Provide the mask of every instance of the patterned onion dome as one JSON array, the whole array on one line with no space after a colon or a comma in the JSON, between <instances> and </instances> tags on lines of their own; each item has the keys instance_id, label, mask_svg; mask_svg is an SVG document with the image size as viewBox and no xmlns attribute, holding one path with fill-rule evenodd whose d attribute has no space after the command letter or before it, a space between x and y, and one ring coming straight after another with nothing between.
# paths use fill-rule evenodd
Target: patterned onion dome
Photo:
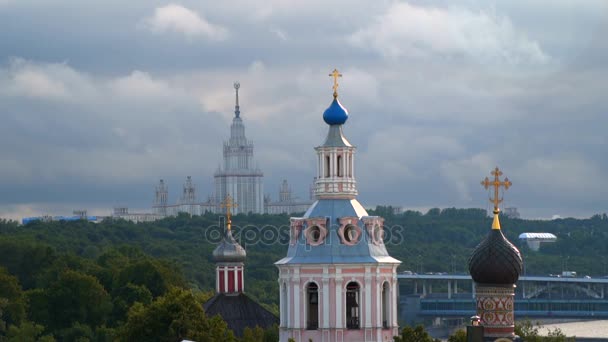
<instances>
[{"instance_id":1,"label":"patterned onion dome","mask_svg":"<svg viewBox=\"0 0 608 342\"><path fill-rule=\"evenodd\" d=\"M342 125L347 121L348 117L348 112L346 108L345 109L336 97L335 97L330 105L325 111L323 115L324 121L329 125Z\"/></svg>"},{"instance_id":2,"label":"patterned onion dome","mask_svg":"<svg viewBox=\"0 0 608 342\"><path fill-rule=\"evenodd\" d=\"M246 252L244 248L236 241L232 235L230 230L227 230L223 239L219 245L215 249L212 254L213 258L215 262L244 262L246 258Z\"/></svg>"},{"instance_id":3,"label":"patterned onion dome","mask_svg":"<svg viewBox=\"0 0 608 342\"><path fill-rule=\"evenodd\" d=\"M469 260L469 271L475 283L508 285L516 283L523 269L523 261L519 250L503 235L498 218L498 212L495 212L493 225L491 230L483 241L476 247Z\"/></svg>"}]
</instances>

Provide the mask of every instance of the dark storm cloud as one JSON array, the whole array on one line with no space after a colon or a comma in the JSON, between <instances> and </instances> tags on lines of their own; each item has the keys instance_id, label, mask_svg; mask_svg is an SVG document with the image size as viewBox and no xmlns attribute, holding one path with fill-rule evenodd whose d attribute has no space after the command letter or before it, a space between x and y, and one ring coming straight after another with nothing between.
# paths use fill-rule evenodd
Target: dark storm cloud
<instances>
[{"instance_id":1,"label":"dark storm cloud","mask_svg":"<svg viewBox=\"0 0 608 342\"><path fill-rule=\"evenodd\" d=\"M327 72L336 66L342 70L341 100L352 113L344 131L357 148L357 178L363 204L387 203L417 208L440 206L486 207L486 195L478 182L497 164L516 184L509 192L508 202L528 216L581 215L606 211L601 201L608 185L602 178L608 169L605 133L607 105L601 90L607 75L607 46L603 39L608 16L602 1L476 2L360 2L344 1L330 5L325 1L207 2L192 1L86 2L59 0L45 2L0 0L0 135L0 196L0 216L63 211L78 207L106 210L118 204L142 208L150 206L152 189L159 178L168 179L174 200L185 176L193 176L202 198L212 191L212 174L221 160L221 143L228 135L233 103L232 81L241 80L241 106L249 137L256 143L255 157L266 174L266 192L275 195L280 180L287 178L301 197L305 197L315 169L314 146L322 142L326 129L320 115L331 99Z\"/></svg>"}]
</instances>

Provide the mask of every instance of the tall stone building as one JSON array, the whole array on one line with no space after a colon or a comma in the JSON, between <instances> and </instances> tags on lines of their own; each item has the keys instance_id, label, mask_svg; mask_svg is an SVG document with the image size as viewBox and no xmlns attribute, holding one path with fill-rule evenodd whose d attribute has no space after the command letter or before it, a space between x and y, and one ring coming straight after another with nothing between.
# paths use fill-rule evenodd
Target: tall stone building
<instances>
[{"instance_id":1,"label":"tall stone building","mask_svg":"<svg viewBox=\"0 0 608 342\"><path fill-rule=\"evenodd\" d=\"M263 173L258 167L254 165L253 154L254 146L252 141L248 140L245 135L245 128L242 120L240 116L240 112L238 92L240 87L240 83L234 83L236 94L235 115L231 127L229 140L224 143L223 150L223 163L219 168L214 175L215 185L215 199L223 199L229 196L235 200L238 205L234 210L234 214L243 213L264 213ZM216 212L221 212L219 205L219 201L216 201Z\"/></svg>"}]
</instances>

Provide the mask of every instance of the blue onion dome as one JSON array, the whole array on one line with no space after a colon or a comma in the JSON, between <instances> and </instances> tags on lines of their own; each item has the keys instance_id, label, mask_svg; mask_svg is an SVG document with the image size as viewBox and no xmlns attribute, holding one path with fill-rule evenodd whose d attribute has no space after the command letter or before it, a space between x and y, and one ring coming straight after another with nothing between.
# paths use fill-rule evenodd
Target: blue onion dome
<instances>
[{"instance_id":1,"label":"blue onion dome","mask_svg":"<svg viewBox=\"0 0 608 342\"><path fill-rule=\"evenodd\" d=\"M335 95L333 100L329 107L324 111L323 117L324 121L329 125L342 125L347 121L348 117L348 111L341 104Z\"/></svg>"},{"instance_id":2,"label":"blue onion dome","mask_svg":"<svg viewBox=\"0 0 608 342\"><path fill-rule=\"evenodd\" d=\"M224 237L220 243L215 249L212 254L213 258L215 262L244 262L246 258L246 252L244 248L236 241L232 235L230 230L227 230Z\"/></svg>"},{"instance_id":3,"label":"blue onion dome","mask_svg":"<svg viewBox=\"0 0 608 342\"><path fill-rule=\"evenodd\" d=\"M468 263L470 275L476 283L504 285L515 284L519 278L523 268L523 261L519 251L502 233L498 219L498 212L494 212L494 222L491 230L486 237L475 249L470 258Z\"/></svg>"}]
</instances>

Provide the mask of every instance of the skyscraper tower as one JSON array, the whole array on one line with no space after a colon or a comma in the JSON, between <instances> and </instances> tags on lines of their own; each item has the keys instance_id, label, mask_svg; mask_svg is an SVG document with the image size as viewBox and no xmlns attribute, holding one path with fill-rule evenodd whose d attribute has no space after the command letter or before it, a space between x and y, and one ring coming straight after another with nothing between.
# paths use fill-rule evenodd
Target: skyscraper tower
<instances>
[{"instance_id":1,"label":"skyscraper tower","mask_svg":"<svg viewBox=\"0 0 608 342\"><path fill-rule=\"evenodd\" d=\"M196 188L192 181L191 176L187 176L186 180L183 186L182 194L180 198L177 211L187 213L190 215L196 215L200 214L201 209L200 205L197 201Z\"/></svg>"},{"instance_id":2,"label":"skyscraper tower","mask_svg":"<svg viewBox=\"0 0 608 342\"><path fill-rule=\"evenodd\" d=\"M343 134L342 127L348 117L348 113L338 100L338 70L329 75L334 78L334 88L333 101L323 115L323 119L330 126L324 144L315 148L318 159L315 193L316 200L301 218L291 218L290 241L286 257L275 263L279 270L280 300L280 341L287 341L292 337L296 342L307 341L392 341L394 336L398 335L397 312L397 268L400 262L388 255L383 238L384 221L381 217L370 216L356 198L357 192L354 174L354 148Z\"/></svg>"},{"instance_id":3,"label":"skyscraper tower","mask_svg":"<svg viewBox=\"0 0 608 342\"><path fill-rule=\"evenodd\" d=\"M159 183L155 189L155 198L153 208L155 214L163 216L167 216L168 194L168 186L165 184L163 179L160 179Z\"/></svg>"},{"instance_id":4,"label":"skyscraper tower","mask_svg":"<svg viewBox=\"0 0 608 342\"><path fill-rule=\"evenodd\" d=\"M240 110L238 93L241 86L237 81L234 85L236 96L234 116L230 131L230 139L223 144L223 164L216 172L214 176L215 182L215 195L217 199L223 199L230 195L240 206L234 210L234 214L243 213L264 213L263 184L263 174L261 170L253 165L253 152L254 146L252 141L246 139L244 126L240 114ZM221 212L218 202L216 212Z\"/></svg>"},{"instance_id":5,"label":"skyscraper tower","mask_svg":"<svg viewBox=\"0 0 608 342\"><path fill-rule=\"evenodd\" d=\"M183 190L182 195L180 200L182 205L183 204L195 204L196 202L196 192L195 185L193 184L191 176L187 176L186 180L183 186Z\"/></svg>"},{"instance_id":6,"label":"skyscraper tower","mask_svg":"<svg viewBox=\"0 0 608 342\"><path fill-rule=\"evenodd\" d=\"M292 200L292 192L287 181L288 180L283 180L282 184L280 185L279 192L279 201L284 202L288 202L288 201Z\"/></svg>"}]
</instances>

